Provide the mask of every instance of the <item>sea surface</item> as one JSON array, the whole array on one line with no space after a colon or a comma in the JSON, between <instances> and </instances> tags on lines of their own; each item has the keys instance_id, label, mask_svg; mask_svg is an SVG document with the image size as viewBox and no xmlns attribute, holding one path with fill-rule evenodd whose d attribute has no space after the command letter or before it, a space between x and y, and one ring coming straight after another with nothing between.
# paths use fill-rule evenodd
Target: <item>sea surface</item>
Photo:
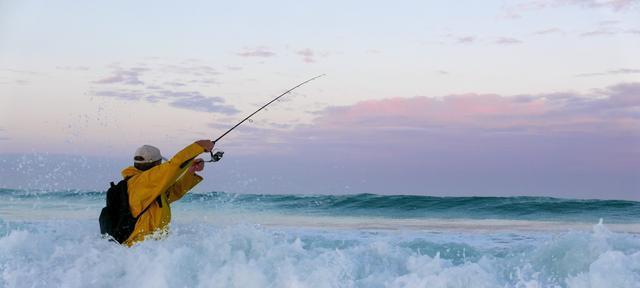
<instances>
[{"instance_id":1,"label":"sea surface","mask_svg":"<svg viewBox=\"0 0 640 288\"><path fill-rule=\"evenodd\" d=\"M0 287L608 287L640 287L640 201L577 200L533 197L456 197L386 196L367 194L337 196L255 195L213 192L188 195L172 205L172 221L170 233L162 240L148 240L129 249L100 238L97 217L104 204L105 193L92 191L43 191L0 189Z\"/></svg>"}]
</instances>

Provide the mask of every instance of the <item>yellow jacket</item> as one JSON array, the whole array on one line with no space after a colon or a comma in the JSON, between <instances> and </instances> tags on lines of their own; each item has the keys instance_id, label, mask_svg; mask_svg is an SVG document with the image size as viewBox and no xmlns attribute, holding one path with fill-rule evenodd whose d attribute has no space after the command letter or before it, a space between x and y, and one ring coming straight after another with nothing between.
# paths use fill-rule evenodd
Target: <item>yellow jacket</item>
<instances>
[{"instance_id":1,"label":"yellow jacket","mask_svg":"<svg viewBox=\"0 0 640 288\"><path fill-rule=\"evenodd\" d=\"M148 206L148 210L140 216L131 235L123 244L130 246L144 239L148 235L160 230L160 234L167 231L167 226L171 219L171 212L169 204L179 199L202 180L202 177L187 171L193 159L205 151L200 145L193 143L179 152L170 160L146 171L139 170L132 166L126 168L121 172L124 178L131 177L127 182L131 214L136 218ZM156 201L160 195L161 205Z\"/></svg>"}]
</instances>

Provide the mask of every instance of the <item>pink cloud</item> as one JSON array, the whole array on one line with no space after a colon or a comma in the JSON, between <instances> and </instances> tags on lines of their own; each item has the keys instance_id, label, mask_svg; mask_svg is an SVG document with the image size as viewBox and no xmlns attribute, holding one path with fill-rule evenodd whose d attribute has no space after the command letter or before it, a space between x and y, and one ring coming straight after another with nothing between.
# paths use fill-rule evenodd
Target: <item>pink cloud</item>
<instances>
[{"instance_id":1,"label":"pink cloud","mask_svg":"<svg viewBox=\"0 0 640 288\"><path fill-rule=\"evenodd\" d=\"M295 52L297 55L301 56L303 61L306 63L314 63L318 61L318 58L324 58L328 57L331 53L327 51L320 51L314 50L310 48L304 48L306 49L299 50Z\"/></svg>"},{"instance_id":2,"label":"pink cloud","mask_svg":"<svg viewBox=\"0 0 640 288\"><path fill-rule=\"evenodd\" d=\"M315 57L314 59L315 54L314 51L308 48L301 50L295 53L303 57L303 61L307 63L314 63L315 61Z\"/></svg>"},{"instance_id":3,"label":"pink cloud","mask_svg":"<svg viewBox=\"0 0 640 288\"><path fill-rule=\"evenodd\" d=\"M317 113L317 117L311 124L295 127L286 131L275 131L266 128L237 138L244 139L277 138L279 143L304 150L310 144L309 139L314 139L314 145L329 146L356 153L377 149L376 140L392 146L409 146L401 149L414 152L426 149L436 149L435 145L445 145L438 149L457 143L484 145L495 140L505 146L531 139L536 141L518 144L523 151L539 149L531 145L541 139L547 139L546 145L565 145L581 147L621 138L630 138L640 142L640 83L622 83L593 91L587 94L569 92L510 96L494 94L480 94L472 93L433 97L394 98L364 101L353 105L329 107ZM640 146L632 149L631 143L619 142L619 151L634 151L640 155Z\"/></svg>"},{"instance_id":4,"label":"pink cloud","mask_svg":"<svg viewBox=\"0 0 640 288\"><path fill-rule=\"evenodd\" d=\"M523 42L522 41L514 38L508 37L499 37L495 42L496 44L505 45L519 44Z\"/></svg>"},{"instance_id":5,"label":"pink cloud","mask_svg":"<svg viewBox=\"0 0 640 288\"><path fill-rule=\"evenodd\" d=\"M550 109L543 98L527 99L515 97L506 97L489 94L463 94L437 98L423 97L399 98L365 101L352 106L329 108L324 115L317 119L316 124L322 127L342 128L361 125L356 129L379 128L391 123L395 127L418 127L435 125L456 126L483 126L487 128L493 126L502 127L506 124L500 120L509 118L512 124L517 117L536 116L542 115Z\"/></svg>"},{"instance_id":6,"label":"pink cloud","mask_svg":"<svg viewBox=\"0 0 640 288\"><path fill-rule=\"evenodd\" d=\"M632 138L640 143L640 83L621 83L586 93L562 92L558 93L513 95L483 94L470 93L435 97L420 96L409 98L394 98L364 101L353 105L329 107L316 113L317 117L311 124L300 126L286 132L267 130L245 136L255 138L274 137L292 147L301 147L310 144L308 139L314 139L316 145L329 146L358 153L376 148L375 141L382 141L391 146L411 146L406 151L419 151L436 148L432 145L447 145L460 142L470 145L480 138L483 142L502 141L500 145L525 141L522 139L547 139L548 143L567 142L561 145L581 147L621 138ZM631 143L615 143L622 146L619 151L635 151L640 154L640 147L631 149ZM524 151L538 149L528 142L519 147Z\"/></svg>"},{"instance_id":7,"label":"pink cloud","mask_svg":"<svg viewBox=\"0 0 640 288\"><path fill-rule=\"evenodd\" d=\"M267 58L275 56L276 54L268 49L267 47L259 47L255 48L245 48L243 52L236 53L236 55L243 57L254 57Z\"/></svg>"},{"instance_id":8,"label":"pink cloud","mask_svg":"<svg viewBox=\"0 0 640 288\"><path fill-rule=\"evenodd\" d=\"M464 36L466 37L461 37L457 39L457 43L462 44L467 44L475 42L476 38L472 36Z\"/></svg>"},{"instance_id":9,"label":"pink cloud","mask_svg":"<svg viewBox=\"0 0 640 288\"><path fill-rule=\"evenodd\" d=\"M288 177L304 179L305 187L325 187L326 179L345 178L344 182L360 192L393 193L487 195L552 195L559 197L637 198L638 176L640 169L640 83L622 83L585 93L565 92L541 94L505 95L472 93L433 97L394 98L364 101L353 105L330 107L321 110L310 124L277 129L259 121L239 129L227 143L249 154L275 156L278 160L269 163L269 169L276 163L286 163ZM221 132L232 124L219 126ZM253 145L268 141L269 145Z\"/></svg>"},{"instance_id":10,"label":"pink cloud","mask_svg":"<svg viewBox=\"0 0 640 288\"><path fill-rule=\"evenodd\" d=\"M376 148L375 142L380 141L392 146L409 146L401 149L413 152L436 148L432 145L447 145L458 143L484 145L488 142L498 141L503 145L522 142L526 139L548 139L547 145L566 145L580 147L589 146L619 138L630 138L640 142L640 83L624 83L596 90L589 94L567 92L532 95L522 95L506 96L494 94L460 94L434 98L430 97L395 98L365 101L349 106L330 107L320 112L312 124L299 127L287 133L277 133L283 142L293 146L308 145L308 139L314 139L318 145L327 145L346 150L357 149L357 153ZM640 153L640 148L631 148L630 143L619 142L619 152ZM532 143L521 143L518 149L534 151L538 149ZM616 157L616 161L626 161Z\"/></svg>"},{"instance_id":11,"label":"pink cloud","mask_svg":"<svg viewBox=\"0 0 640 288\"><path fill-rule=\"evenodd\" d=\"M557 28L550 28L548 29L540 30L533 33L535 35L545 35L554 34L563 33L563 31L561 29Z\"/></svg>"}]
</instances>

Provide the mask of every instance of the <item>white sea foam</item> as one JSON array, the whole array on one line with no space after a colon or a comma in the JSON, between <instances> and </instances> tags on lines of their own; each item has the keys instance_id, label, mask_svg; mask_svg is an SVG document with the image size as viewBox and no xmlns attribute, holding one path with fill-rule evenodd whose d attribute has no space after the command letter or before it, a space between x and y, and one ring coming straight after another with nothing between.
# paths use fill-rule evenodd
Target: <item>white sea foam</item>
<instances>
[{"instance_id":1,"label":"white sea foam","mask_svg":"<svg viewBox=\"0 0 640 288\"><path fill-rule=\"evenodd\" d=\"M84 220L51 220L31 222L0 222L0 287L377 287L640 287L640 238L634 234L610 232L603 224L594 225L589 232L580 231L551 233L523 232L470 233L458 231L427 232L414 230L380 231L364 231L341 229L314 229L271 227L236 224L222 227L205 222L195 223L174 223L171 235L163 241L147 241L129 249L115 245L99 238L96 223Z\"/></svg>"},{"instance_id":2,"label":"white sea foam","mask_svg":"<svg viewBox=\"0 0 640 288\"><path fill-rule=\"evenodd\" d=\"M148 241L129 249L107 242L98 236L97 214L105 200L87 196L67 198L44 194L30 197L5 197L0 210L0 256L0 287L332 287L640 287L640 226L633 223L617 224L558 221L486 219L406 218L330 215L316 215L285 210L262 210L207 202L202 205L196 202L179 203L173 207L172 232L166 240Z\"/></svg>"}]
</instances>

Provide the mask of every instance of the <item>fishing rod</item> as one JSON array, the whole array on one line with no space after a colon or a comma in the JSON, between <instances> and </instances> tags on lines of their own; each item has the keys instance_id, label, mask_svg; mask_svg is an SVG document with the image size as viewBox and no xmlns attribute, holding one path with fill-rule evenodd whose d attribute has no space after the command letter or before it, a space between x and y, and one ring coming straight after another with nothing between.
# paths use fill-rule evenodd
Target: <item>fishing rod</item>
<instances>
[{"instance_id":1,"label":"fishing rod","mask_svg":"<svg viewBox=\"0 0 640 288\"><path fill-rule=\"evenodd\" d=\"M291 88L270 101L249 115L232 127L225 132L213 141L214 145L221 139L225 136L243 123L248 120L254 115L282 97L287 94L299 87L318 78L325 76L325 73L314 77L303 82ZM223 156L224 152L223 151L219 151L214 154L213 151L210 151L211 159L204 162L216 162L220 160Z\"/></svg>"}]
</instances>

